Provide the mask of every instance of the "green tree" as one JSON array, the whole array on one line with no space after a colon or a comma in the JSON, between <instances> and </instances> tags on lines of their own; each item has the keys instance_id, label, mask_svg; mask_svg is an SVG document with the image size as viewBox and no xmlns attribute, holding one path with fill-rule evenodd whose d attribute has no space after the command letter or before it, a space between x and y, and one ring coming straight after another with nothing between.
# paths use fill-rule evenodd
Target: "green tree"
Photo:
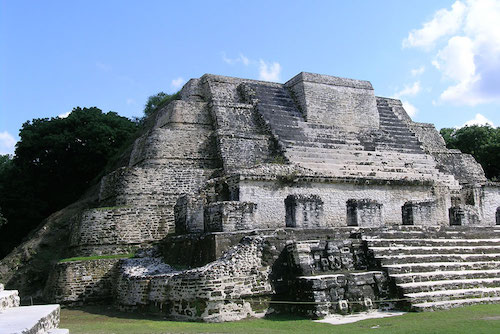
<instances>
[{"instance_id":1,"label":"green tree","mask_svg":"<svg viewBox=\"0 0 500 334\"><path fill-rule=\"evenodd\" d=\"M104 113L96 107L82 108L74 108L67 118L36 119L24 123L19 133L20 139L16 146L14 159L0 158L0 205L8 222L0 232L0 258L21 240L28 232L39 224L45 217L76 200L103 169L109 161L136 132L137 124L113 112Z\"/></svg>"},{"instance_id":2,"label":"green tree","mask_svg":"<svg viewBox=\"0 0 500 334\"><path fill-rule=\"evenodd\" d=\"M167 104L171 101L178 98L179 94L180 93L171 94L167 94L163 92L160 92L156 94L148 97L148 99L144 109L144 112L145 116L149 116L155 111L159 109Z\"/></svg>"},{"instance_id":3,"label":"green tree","mask_svg":"<svg viewBox=\"0 0 500 334\"><path fill-rule=\"evenodd\" d=\"M448 148L454 149L458 149L464 153L470 153L482 166L488 179L496 180L500 179L500 128L494 128L490 126L466 126L458 129L442 128L440 132L444 139Z\"/></svg>"}]
</instances>

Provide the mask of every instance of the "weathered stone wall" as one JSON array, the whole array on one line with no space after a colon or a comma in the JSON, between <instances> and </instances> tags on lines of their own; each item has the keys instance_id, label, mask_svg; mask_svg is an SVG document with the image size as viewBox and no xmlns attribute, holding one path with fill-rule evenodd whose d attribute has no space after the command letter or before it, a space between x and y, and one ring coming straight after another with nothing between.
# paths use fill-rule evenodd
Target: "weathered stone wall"
<instances>
[{"instance_id":1,"label":"weathered stone wall","mask_svg":"<svg viewBox=\"0 0 500 334\"><path fill-rule=\"evenodd\" d=\"M145 206L166 205L173 206L180 194L189 193L199 189L208 179L215 170L209 169L204 169L184 167L185 168L171 168L159 167L153 168L125 167L116 170L102 178L101 182L99 198L100 202L115 206L128 206L126 205Z\"/></svg>"},{"instance_id":2,"label":"weathered stone wall","mask_svg":"<svg viewBox=\"0 0 500 334\"><path fill-rule=\"evenodd\" d=\"M269 134L266 133L261 125L252 105L239 103L230 103L226 102L225 104L213 104L212 110L217 128L217 141L219 152L222 158L224 168L227 170L244 167L250 167L269 160L271 153L271 143ZM236 156L234 152L240 152Z\"/></svg>"},{"instance_id":3,"label":"weathered stone wall","mask_svg":"<svg viewBox=\"0 0 500 334\"><path fill-rule=\"evenodd\" d=\"M476 162L472 156L468 154L464 154L457 150L449 150L446 152L434 152L433 156L436 160L438 169L444 173L454 175L457 180L461 183L482 183L487 181L483 170L480 164Z\"/></svg>"},{"instance_id":4,"label":"weathered stone wall","mask_svg":"<svg viewBox=\"0 0 500 334\"><path fill-rule=\"evenodd\" d=\"M436 205L435 201L429 200L425 201L409 201L404 204L402 212L403 225L414 225L421 226L430 225L427 223L435 220L436 212Z\"/></svg>"},{"instance_id":5,"label":"weathered stone wall","mask_svg":"<svg viewBox=\"0 0 500 334\"><path fill-rule=\"evenodd\" d=\"M45 298L53 302L67 304L111 301L112 298L113 286L116 277L119 259L100 259L96 260L76 261L58 263L53 270L50 275L45 288Z\"/></svg>"},{"instance_id":6,"label":"weathered stone wall","mask_svg":"<svg viewBox=\"0 0 500 334\"><path fill-rule=\"evenodd\" d=\"M70 238L70 246L77 247L79 255L90 255L108 253L121 253L120 245L128 244L135 245L140 245L144 243L156 241L165 237L169 230L169 226L173 225L173 217L168 221L169 214L159 207L149 208L120 207L116 208L102 208L86 210L82 214L78 224L73 225ZM112 248L103 248L104 252L99 250L101 246L114 245L118 246L114 252ZM92 251L92 254L81 254L87 251Z\"/></svg>"},{"instance_id":7,"label":"weathered stone wall","mask_svg":"<svg viewBox=\"0 0 500 334\"><path fill-rule=\"evenodd\" d=\"M347 226L347 201L353 199L376 199L382 206L381 211L385 225L402 225L402 208L406 201L436 199L437 214L434 221L426 222L426 225L448 225L448 209L451 205L449 194L445 189L432 188L428 186L381 185L361 185L346 183L298 183L294 185L283 185L278 182L268 181L244 180L240 184L239 199L243 201L253 202L257 204L255 215L254 228L277 228L284 227L286 214L285 199L290 195L317 195L323 202L323 212L322 227Z\"/></svg>"},{"instance_id":8,"label":"weathered stone wall","mask_svg":"<svg viewBox=\"0 0 500 334\"><path fill-rule=\"evenodd\" d=\"M499 223L496 219L497 211L500 206L500 185L497 183L490 183L482 187L479 197L480 197L480 202L479 206L480 214L483 225L487 226L491 226Z\"/></svg>"},{"instance_id":9,"label":"weathered stone wall","mask_svg":"<svg viewBox=\"0 0 500 334\"><path fill-rule=\"evenodd\" d=\"M459 205L452 206L449 210L450 221L450 225L455 226L480 226L480 220L478 211L476 207L471 205L461 204Z\"/></svg>"},{"instance_id":10,"label":"weathered stone wall","mask_svg":"<svg viewBox=\"0 0 500 334\"><path fill-rule=\"evenodd\" d=\"M189 320L222 321L238 320L255 314L251 304L245 298L257 296L267 296L273 292L269 279L270 267L262 262L263 240L259 236L245 239L216 261L199 268L174 273L151 275L134 280L129 279L126 275L121 275L117 299L124 308L137 306L143 303L155 303L163 305L168 315L180 319Z\"/></svg>"},{"instance_id":11,"label":"weathered stone wall","mask_svg":"<svg viewBox=\"0 0 500 334\"><path fill-rule=\"evenodd\" d=\"M369 199L349 199L346 204L347 208L347 225L351 226L372 227L377 227L382 226L384 222L383 218L382 209L383 205L375 200Z\"/></svg>"},{"instance_id":12,"label":"weathered stone wall","mask_svg":"<svg viewBox=\"0 0 500 334\"><path fill-rule=\"evenodd\" d=\"M254 221L254 214L256 207L255 203L238 201L227 201L223 202L219 202L211 203L205 208L204 219L205 232L226 232L252 229L252 225Z\"/></svg>"},{"instance_id":13,"label":"weathered stone wall","mask_svg":"<svg viewBox=\"0 0 500 334\"><path fill-rule=\"evenodd\" d=\"M342 128L348 131L354 131L362 129L377 129L379 126L379 119L372 85L367 81L356 80L315 74L302 72L290 80L285 84L294 94L308 122L332 125Z\"/></svg>"}]
</instances>

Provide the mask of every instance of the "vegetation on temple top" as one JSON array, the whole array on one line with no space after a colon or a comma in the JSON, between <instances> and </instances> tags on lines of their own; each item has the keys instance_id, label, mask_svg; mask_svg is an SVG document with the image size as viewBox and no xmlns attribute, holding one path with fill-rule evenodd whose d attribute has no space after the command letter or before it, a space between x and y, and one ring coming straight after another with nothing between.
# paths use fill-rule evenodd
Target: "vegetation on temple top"
<instances>
[{"instance_id":1,"label":"vegetation on temple top","mask_svg":"<svg viewBox=\"0 0 500 334\"><path fill-rule=\"evenodd\" d=\"M148 97L148 99L144 109L144 113L146 117L150 115L155 111L166 105L171 101L179 98L179 92L172 94L167 94L163 92L160 92L156 94Z\"/></svg>"}]
</instances>

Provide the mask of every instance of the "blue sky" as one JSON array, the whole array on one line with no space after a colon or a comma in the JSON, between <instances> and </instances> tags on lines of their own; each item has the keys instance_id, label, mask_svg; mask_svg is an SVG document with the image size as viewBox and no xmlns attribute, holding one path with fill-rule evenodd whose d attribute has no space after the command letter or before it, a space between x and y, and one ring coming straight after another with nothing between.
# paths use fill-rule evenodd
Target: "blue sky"
<instances>
[{"instance_id":1,"label":"blue sky","mask_svg":"<svg viewBox=\"0 0 500 334\"><path fill-rule=\"evenodd\" d=\"M302 71L368 80L372 82L376 95L401 98L416 121L434 123L437 128L461 126L470 121L489 122L495 126L500 124L500 0L454 1L390 0L370 1L176 1L53 1L0 0L0 154L12 153L21 126L26 120L64 115L77 106L85 107L96 106L105 111L115 111L127 117L140 116L147 97L160 91L175 92L189 79L208 73L284 82Z\"/></svg>"}]
</instances>

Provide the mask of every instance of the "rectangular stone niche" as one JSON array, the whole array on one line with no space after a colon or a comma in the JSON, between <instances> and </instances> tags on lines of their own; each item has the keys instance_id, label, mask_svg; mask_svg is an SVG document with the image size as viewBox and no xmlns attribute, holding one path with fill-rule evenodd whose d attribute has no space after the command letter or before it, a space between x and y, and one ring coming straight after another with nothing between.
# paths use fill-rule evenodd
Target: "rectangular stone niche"
<instances>
[{"instance_id":1,"label":"rectangular stone niche","mask_svg":"<svg viewBox=\"0 0 500 334\"><path fill-rule=\"evenodd\" d=\"M467 205L459 205L449 208L449 215L450 225L455 226L460 226L479 225L479 217L477 212L473 206Z\"/></svg>"},{"instance_id":2,"label":"rectangular stone niche","mask_svg":"<svg viewBox=\"0 0 500 334\"><path fill-rule=\"evenodd\" d=\"M346 131L354 131L375 129L379 129L379 116L373 88L370 82L324 75L302 72L287 82L285 86L290 89L299 104L304 115L307 121L310 122L336 126Z\"/></svg>"},{"instance_id":3,"label":"rectangular stone niche","mask_svg":"<svg viewBox=\"0 0 500 334\"><path fill-rule=\"evenodd\" d=\"M205 207L204 214L204 218L205 232L226 232L242 230L249 230L253 228L254 213L257 206L257 204L250 202L228 201L221 202L212 203Z\"/></svg>"},{"instance_id":4,"label":"rectangular stone niche","mask_svg":"<svg viewBox=\"0 0 500 334\"><path fill-rule=\"evenodd\" d=\"M347 201L347 226L374 227L381 226L383 222L382 215L382 204L381 204L374 200L368 199L351 199Z\"/></svg>"},{"instance_id":5,"label":"rectangular stone niche","mask_svg":"<svg viewBox=\"0 0 500 334\"><path fill-rule=\"evenodd\" d=\"M433 224L436 207L435 201L430 200L428 201L409 201L404 204L402 208L402 225L429 225Z\"/></svg>"},{"instance_id":6,"label":"rectangular stone niche","mask_svg":"<svg viewBox=\"0 0 500 334\"><path fill-rule=\"evenodd\" d=\"M323 214L323 202L319 196L315 195L289 195L285 200L286 215L285 219L286 227L311 228L321 227L321 221Z\"/></svg>"}]
</instances>

